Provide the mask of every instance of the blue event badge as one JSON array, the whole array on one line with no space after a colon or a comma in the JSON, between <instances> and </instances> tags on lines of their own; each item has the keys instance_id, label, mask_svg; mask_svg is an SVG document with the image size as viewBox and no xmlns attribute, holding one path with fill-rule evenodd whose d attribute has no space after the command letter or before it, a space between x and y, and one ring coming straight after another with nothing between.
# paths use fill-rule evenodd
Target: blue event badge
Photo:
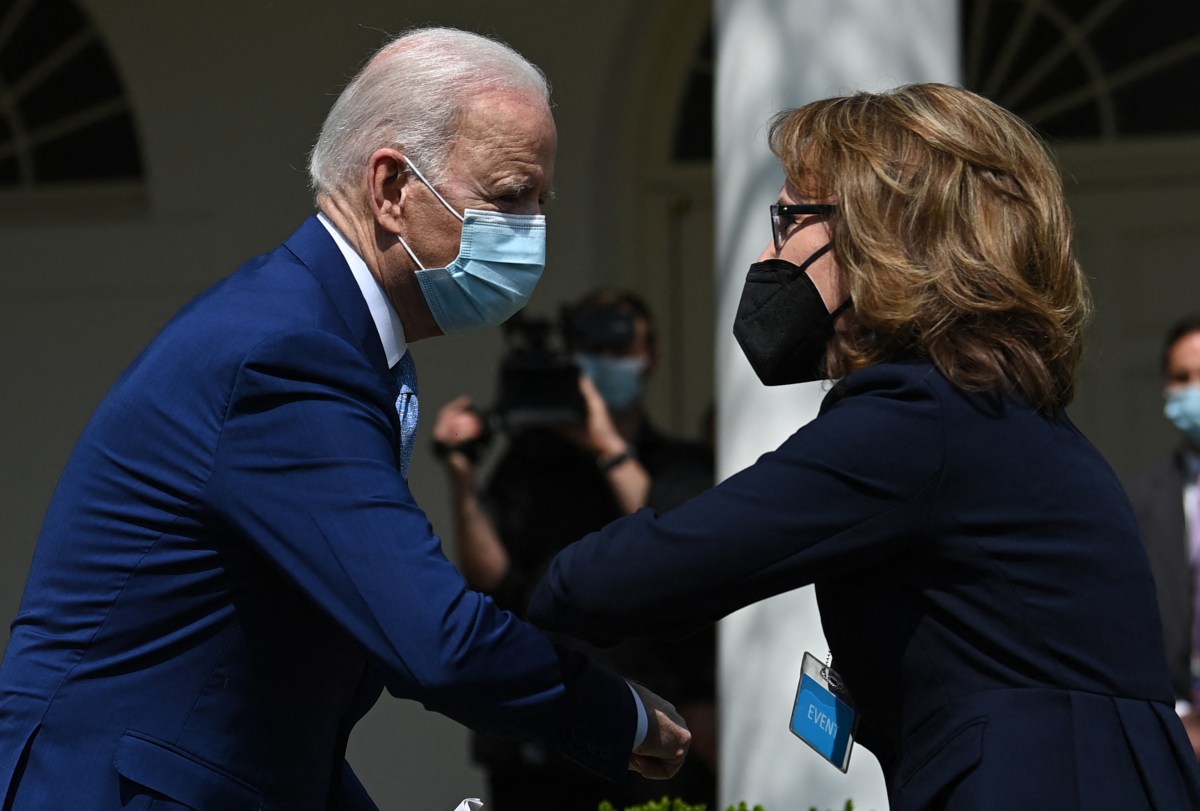
<instances>
[{"instance_id":1,"label":"blue event badge","mask_svg":"<svg viewBox=\"0 0 1200 811\"><path fill-rule=\"evenodd\" d=\"M801 675L789 727L792 732L843 772L848 770L857 716L840 677L828 666L823 664L811 654L806 652L803 659Z\"/></svg>"}]
</instances>

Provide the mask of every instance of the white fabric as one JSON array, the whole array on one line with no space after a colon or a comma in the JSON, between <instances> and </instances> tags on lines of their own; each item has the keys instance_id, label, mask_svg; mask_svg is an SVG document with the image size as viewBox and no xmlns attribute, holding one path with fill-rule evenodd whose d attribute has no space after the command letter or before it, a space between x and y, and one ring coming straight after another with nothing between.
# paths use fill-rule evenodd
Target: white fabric
<instances>
[{"instance_id":1,"label":"white fabric","mask_svg":"<svg viewBox=\"0 0 1200 811\"><path fill-rule=\"evenodd\" d=\"M323 213L318 213L317 218L333 238L351 270L370 311L384 349L389 368L394 368L407 349L402 322L378 281L367 266L365 262L333 224Z\"/></svg>"}]
</instances>

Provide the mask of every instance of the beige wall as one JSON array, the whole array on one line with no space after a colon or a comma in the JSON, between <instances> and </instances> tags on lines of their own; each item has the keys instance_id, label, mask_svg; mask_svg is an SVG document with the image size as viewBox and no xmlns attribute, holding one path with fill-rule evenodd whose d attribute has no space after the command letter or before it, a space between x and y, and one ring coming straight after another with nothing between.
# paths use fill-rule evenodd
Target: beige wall
<instances>
[{"instance_id":1,"label":"beige wall","mask_svg":"<svg viewBox=\"0 0 1200 811\"><path fill-rule=\"evenodd\" d=\"M1065 171L1066 187L1076 221L1080 261L1091 280L1097 311L1087 339L1078 397L1070 412L1078 425L1101 448L1120 475L1134 474L1161 457L1178 442L1179 435L1162 414L1160 358L1161 340L1170 322L1190 312L1200 312L1200 137L1144 140L1132 143L1060 145L1057 151Z\"/></svg>"}]
</instances>

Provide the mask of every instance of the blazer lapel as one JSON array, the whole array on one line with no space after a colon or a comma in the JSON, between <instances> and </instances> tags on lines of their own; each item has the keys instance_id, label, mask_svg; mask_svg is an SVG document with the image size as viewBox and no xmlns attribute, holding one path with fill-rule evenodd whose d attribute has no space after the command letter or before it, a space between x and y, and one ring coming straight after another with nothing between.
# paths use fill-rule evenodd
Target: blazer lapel
<instances>
[{"instance_id":1,"label":"blazer lapel","mask_svg":"<svg viewBox=\"0 0 1200 811\"><path fill-rule=\"evenodd\" d=\"M386 379L388 374L387 361L376 326L356 281L336 243L316 216L310 216L284 244L312 273L326 292L348 336Z\"/></svg>"},{"instance_id":2,"label":"blazer lapel","mask_svg":"<svg viewBox=\"0 0 1200 811\"><path fill-rule=\"evenodd\" d=\"M392 447L399 465L401 449L401 431L398 414L395 408L395 385L377 328L360 288L336 243L316 216L311 216L285 243L285 247L301 261L320 283L331 304L339 332L343 332L352 343L359 348L370 364L378 373L381 398L392 405L385 410L392 427Z\"/></svg>"}]
</instances>

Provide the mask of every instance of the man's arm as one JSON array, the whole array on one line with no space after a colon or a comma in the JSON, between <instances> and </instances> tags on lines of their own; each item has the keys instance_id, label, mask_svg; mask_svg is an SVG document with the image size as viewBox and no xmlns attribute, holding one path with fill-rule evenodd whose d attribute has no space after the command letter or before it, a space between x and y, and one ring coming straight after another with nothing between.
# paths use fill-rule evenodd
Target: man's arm
<instances>
[{"instance_id":1,"label":"man's arm","mask_svg":"<svg viewBox=\"0 0 1200 811\"><path fill-rule=\"evenodd\" d=\"M485 591L493 590L509 571L510 557L477 495L474 462L460 447L477 440L483 435L483 423L468 397L462 396L446 404L439 412L433 439L446 447L442 455L451 483L458 535L460 563L464 575L473 588ZM672 705L642 686L630 682L642 704L641 712L646 719L646 729L630 760L629 768L650 779L669 778L680 768L692 739L685 722Z\"/></svg>"},{"instance_id":2,"label":"man's arm","mask_svg":"<svg viewBox=\"0 0 1200 811\"><path fill-rule=\"evenodd\" d=\"M460 448L467 443L479 441L484 431L482 418L474 409L470 397L460 396L440 409L432 438L444 447L443 460L449 478L458 543L458 554L462 572L472 588L487 592L493 592L508 573L511 563L510 556L478 497L475 462Z\"/></svg>"},{"instance_id":3,"label":"man's arm","mask_svg":"<svg viewBox=\"0 0 1200 811\"><path fill-rule=\"evenodd\" d=\"M580 379L580 387L587 409L586 446L596 457L598 465L604 470L607 480L622 511L626 514L632 513L646 506L651 483L650 475L636 457L633 447L619 432L603 399L590 379L583 375Z\"/></svg>"},{"instance_id":4,"label":"man's arm","mask_svg":"<svg viewBox=\"0 0 1200 811\"><path fill-rule=\"evenodd\" d=\"M667 779L673 776L682 765L691 745L691 735L684 721L673 706L643 686L631 683L642 703L647 715L647 734L644 740L635 750L630 762L630 769L650 779Z\"/></svg>"},{"instance_id":5,"label":"man's arm","mask_svg":"<svg viewBox=\"0 0 1200 811\"><path fill-rule=\"evenodd\" d=\"M230 391L215 459L197 508L213 510L232 536L251 546L364 648L393 695L415 700L470 727L517 739L539 738L572 759L612 780L619 780L630 766L637 717L634 697L624 679L579 654L560 647L468 585L442 552L441 544L398 470L398 425L385 379L350 345L324 332L284 334L258 345L243 362ZM641 749L651 760L638 766L650 770L661 759L669 771L677 727L672 721L651 731Z\"/></svg>"}]
</instances>

